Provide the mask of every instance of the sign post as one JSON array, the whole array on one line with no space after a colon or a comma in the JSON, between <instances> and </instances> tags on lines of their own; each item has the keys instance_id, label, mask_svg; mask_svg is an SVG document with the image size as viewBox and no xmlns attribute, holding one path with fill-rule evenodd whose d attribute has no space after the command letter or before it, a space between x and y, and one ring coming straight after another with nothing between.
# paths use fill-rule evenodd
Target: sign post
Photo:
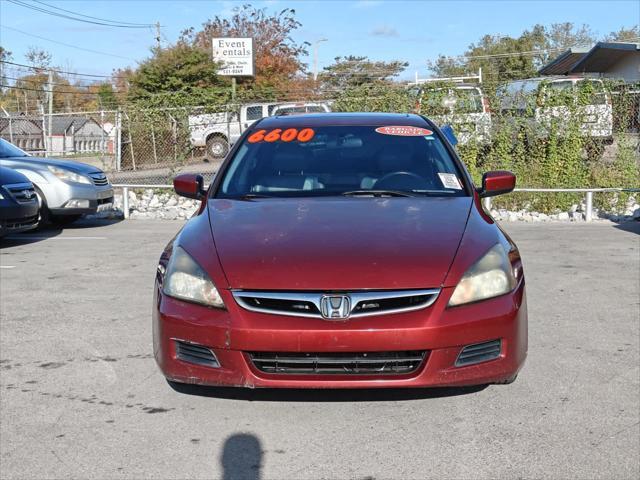
<instances>
[{"instance_id":1,"label":"sign post","mask_svg":"<svg viewBox=\"0 0 640 480\"><path fill-rule=\"evenodd\" d=\"M222 38L212 38L212 50L213 60L221 64L217 74L221 76L227 76L231 77L232 87L232 99L235 100L236 96L236 78L243 76L254 76L255 63L254 50L254 39L249 37L241 38L220 37Z\"/></svg>"}]
</instances>

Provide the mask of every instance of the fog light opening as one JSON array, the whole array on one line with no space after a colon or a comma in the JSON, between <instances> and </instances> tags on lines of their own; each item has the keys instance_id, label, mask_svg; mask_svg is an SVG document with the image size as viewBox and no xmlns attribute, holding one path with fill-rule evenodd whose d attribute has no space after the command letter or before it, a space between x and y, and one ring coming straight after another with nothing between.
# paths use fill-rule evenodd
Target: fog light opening
<instances>
[{"instance_id":1,"label":"fog light opening","mask_svg":"<svg viewBox=\"0 0 640 480\"><path fill-rule=\"evenodd\" d=\"M174 339L176 352L176 356L178 359L189 363L201 365L213 368L220 368L221 365L213 351L209 348L204 346L181 340Z\"/></svg>"},{"instance_id":2,"label":"fog light opening","mask_svg":"<svg viewBox=\"0 0 640 480\"><path fill-rule=\"evenodd\" d=\"M66 203L65 208L89 208L90 203L88 199L73 199L69 201Z\"/></svg>"},{"instance_id":3,"label":"fog light opening","mask_svg":"<svg viewBox=\"0 0 640 480\"><path fill-rule=\"evenodd\" d=\"M461 351L456 359L455 366L458 367L473 365L497 359L501 354L502 348L500 339L465 346Z\"/></svg>"}]
</instances>

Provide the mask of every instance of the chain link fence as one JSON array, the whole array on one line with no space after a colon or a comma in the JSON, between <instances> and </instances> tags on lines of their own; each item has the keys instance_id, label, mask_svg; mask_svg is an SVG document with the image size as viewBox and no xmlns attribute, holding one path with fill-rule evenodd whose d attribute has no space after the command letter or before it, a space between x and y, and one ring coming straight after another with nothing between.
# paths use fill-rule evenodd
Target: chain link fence
<instances>
[{"instance_id":1,"label":"chain link fence","mask_svg":"<svg viewBox=\"0 0 640 480\"><path fill-rule=\"evenodd\" d=\"M638 168L640 160L640 88L631 85L602 83L585 92L546 82L529 91L524 88L509 93L499 89L487 93L483 84L435 83L427 85L367 84L332 92L330 101L300 99L294 102L262 101L241 104L172 108L138 108L131 106L117 110L29 115L3 113L0 117L0 136L32 154L66 158L91 164L105 171L113 184L144 185L170 184L175 175L185 172L201 173L209 181L233 143L257 119L274 114L314 111L381 111L418 112L431 117L439 124L451 124L459 140L457 150L477 182L482 171L493 169L513 169L519 177L519 186L537 188L638 187L640 183ZM530 203L536 208L551 208L532 194L505 197L505 202Z\"/></svg>"}]
</instances>

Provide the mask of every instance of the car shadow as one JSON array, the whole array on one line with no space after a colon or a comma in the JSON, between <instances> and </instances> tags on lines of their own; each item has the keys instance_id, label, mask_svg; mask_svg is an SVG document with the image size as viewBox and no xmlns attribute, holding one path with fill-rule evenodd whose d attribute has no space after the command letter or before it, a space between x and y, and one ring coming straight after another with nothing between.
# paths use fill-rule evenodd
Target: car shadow
<instances>
[{"instance_id":1,"label":"car shadow","mask_svg":"<svg viewBox=\"0 0 640 480\"><path fill-rule=\"evenodd\" d=\"M67 230L80 230L90 228L97 228L117 224L123 221L123 219L116 218L112 219L102 219L95 218L91 219L82 219L60 228ZM53 228L59 228L61 227L50 227Z\"/></svg>"},{"instance_id":2,"label":"car shadow","mask_svg":"<svg viewBox=\"0 0 640 480\"><path fill-rule=\"evenodd\" d=\"M223 472L222 480L259 480L261 477L260 473L262 461L262 447L260 441L255 435L246 433L238 433L230 436L225 440L220 460Z\"/></svg>"},{"instance_id":3,"label":"car shadow","mask_svg":"<svg viewBox=\"0 0 640 480\"><path fill-rule=\"evenodd\" d=\"M403 401L431 399L465 395L476 393L485 389L489 385L483 385L464 387L418 388L368 389L254 389L239 387L214 387L168 382L172 389L180 393L190 395L242 401L289 402L364 402Z\"/></svg>"},{"instance_id":4,"label":"car shadow","mask_svg":"<svg viewBox=\"0 0 640 480\"><path fill-rule=\"evenodd\" d=\"M12 233L0 238L0 249L4 249L14 247L45 241L51 238L58 236L62 232L62 228L47 228L45 229L37 229L19 233Z\"/></svg>"},{"instance_id":5,"label":"car shadow","mask_svg":"<svg viewBox=\"0 0 640 480\"><path fill-rule=\"evenodd\" d=\"M615 223L614 228L624 231L637 234L640 235L640 221L636 220L630 220L623 223L616 224Z\"/></svg>"}]
</instances>

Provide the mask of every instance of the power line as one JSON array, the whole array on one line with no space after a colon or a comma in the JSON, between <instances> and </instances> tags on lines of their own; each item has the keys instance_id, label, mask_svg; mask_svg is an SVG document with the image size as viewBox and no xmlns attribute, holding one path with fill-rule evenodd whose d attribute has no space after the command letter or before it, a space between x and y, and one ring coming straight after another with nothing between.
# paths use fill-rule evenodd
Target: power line
<instances>
[{"instance_id":1,"label":"power line","mask_svg":"<svg viewBox=\"0 0 640 480\"><path fill-rule=\"evenodd\" d=\"M32 37L47 41L64 46L75 49L85 51L91 53L123 59L132 61L136 61L136 59L119 55L88 49L76 46L77 45L68 44L40 36L30 33L11 27L4 25L0 25L0 28L9 30L13 31Z\"/></svg>"},{"instance_id":2,"label":"power line","mask_svg":"<svg viewBox=\"0 0 640 480\"><path fill-rule=\"evenodd\" d=\"M149 27L154 25L149 24L137 23L120 21L116 20L110 20L91 16L82 14L68 10L52 5L46 3L42 1L36 0L32 0L35 2L48 7L78 16L91 19L105 22L118 23L124 25L129 25L143 27Z\"/></svg>"},{"instance_id":3,"label":"power line","mask_svg":"<svg viewBox=\"0 0 640 480\"><path fill-rule=\"evenodd\" d=\"M14 86L10 85L0 84L0 88L7 88L15 90L28 91L38 92L39 93L47 92L50 91L42 87L41 89L37 88L31 88ZM59 90L55 90L54 86L54 94L66 94L91 95L96 96L94 95L99 95L100 92L92 92L72 91L64 90L66 91Z\"/></svg>"},{"instance_id":4,"label":"power line","mask_svg":"<svg viewBox=\"0 0 640 480\"><path fill-rule=\"evenodd\" d=\"M56 73L64 75L68 75L88 77L97 78L120 79L126 79L127 77L107 75L93 74L89 74L73 72L65 71L53 68L46 68L46 70L50 70ZM42 67L37 67L30 65L21 64L13 62L0 60L0 63L26 68L34 70L42 70Z\"/></svg>"},{"instance_id":5,"label":"power line","mask_svg":"<svg viewBox=\"0 0 640 480\"><path fill-rule=\"evenodd\" d=\"M148 28L152 25L143 24L145 25L128 25L117 23L106 23L112 21L96 21L79 18L49 10L17 0L7 0L9 2L19 6L50 15L80 22L103 26L123 28Z\"/></svg>"}]
</instances>

